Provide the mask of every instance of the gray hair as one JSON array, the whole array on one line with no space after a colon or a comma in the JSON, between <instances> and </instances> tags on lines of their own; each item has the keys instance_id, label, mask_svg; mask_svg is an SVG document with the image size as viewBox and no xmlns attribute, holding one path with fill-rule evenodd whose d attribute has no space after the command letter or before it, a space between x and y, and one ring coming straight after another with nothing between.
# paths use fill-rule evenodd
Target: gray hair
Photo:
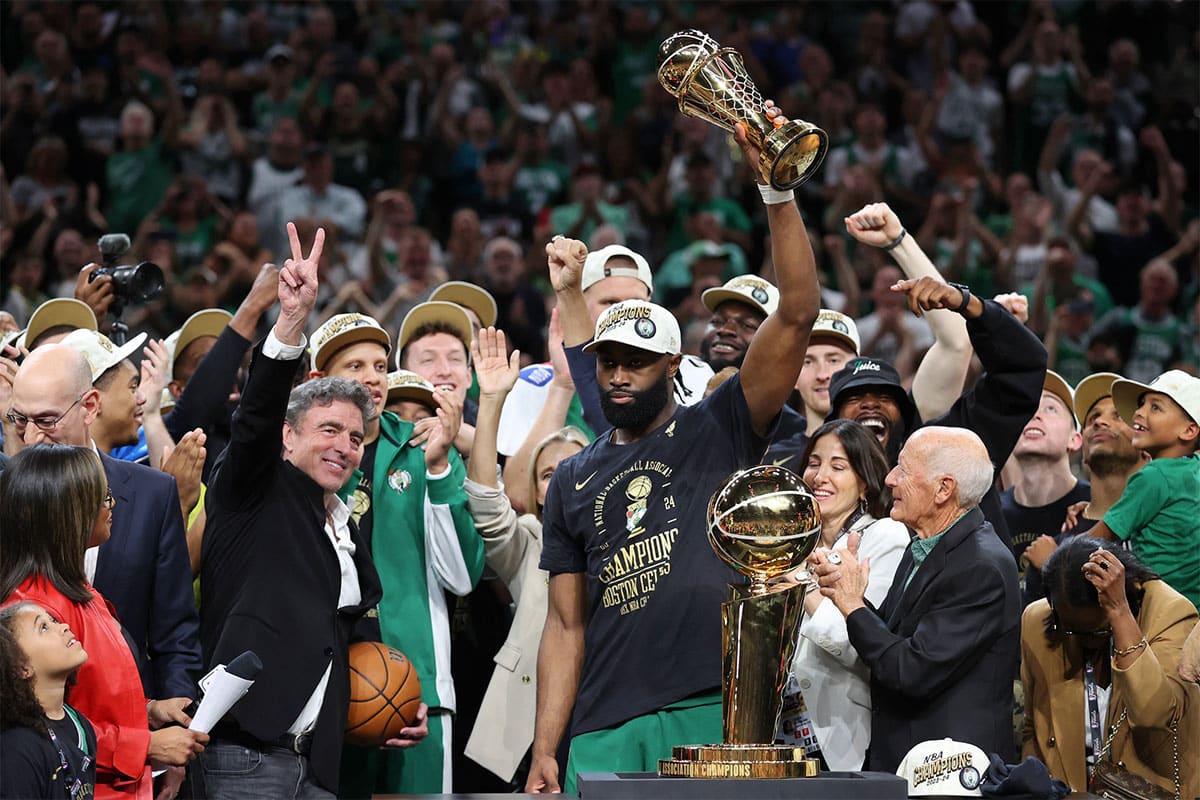
<instances>
[{"instance_id":1,"label":"gray hair","mask_svg":"<svg viewBox=\"0 0 1200 800\"><path fill-rule=\"evenodd\" d=\"M506 236L496 236L488 241L485 245L481 255L484 263L489 262L495 251L502 247L510 247L515 253L516 260L521 260L524 256L523 248L518 242L511 238Z\"/></svg>"},{"instance_id":2,"label":"gray hair","mask_svg":"<svg viewBox=\"0 0 1200 800\"><path fill-rule=\"evenodd\" d=\"M941 475L947 475L955 479L957 486L957 500L959 508L969 508L977 505L994 482L994 471L987 449L980 437L972 431L964 428L931 426L919 430L912 438L938 437L937 444L931 441L926 444L923 455L926 474L931 478Z\"/></svg>"},{"instance_id":3,"label":"gray hair","mask_svg":"<svg viewBox=\"0 0 1200 800\"><path fill-rule=\"evenodd\" d=\"M327 407L336 402L348 402L357 407L362 414L364 427L374 412L374 405L369 392L362 384L342 378L332 377L324 377L308 381L295 388L290 395L285 418L286 423L294 429L299 428L308 411L314 406Z\"/></svg>"}]
</instances>

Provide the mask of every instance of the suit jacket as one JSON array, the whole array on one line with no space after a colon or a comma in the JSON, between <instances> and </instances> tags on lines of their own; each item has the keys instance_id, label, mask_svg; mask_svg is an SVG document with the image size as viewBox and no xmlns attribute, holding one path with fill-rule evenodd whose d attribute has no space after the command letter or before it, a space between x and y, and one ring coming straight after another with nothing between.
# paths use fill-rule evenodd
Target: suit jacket
<instances>
[{"instance_id":1,"label":"suit jacket","mask_svg":"<svg viewBox=\"0 0 1200 800\"><path fill-rule=\"evenodd\" d=\"M1111 745L1111 759L1171 792L1175 792L1172 735L1167 729L1172 719L1178 719L1182 797L1200 797L1200 763L1197 759L1197 744L1200 740L1200 686L1185 683L1178 677L1178 666L1184 641L1197 622L1197 611L1188 599L1160 580L1147 581L1138 623L1149 644L1126 670L1113 667L1110 698L1102 733L1107 737L1124 709L1128 716L1118 729ZM1078 648L1051 643L1044 630L1050 607L1044 598L1030 605L1023 614L1021 638L1021 671L1025 702L1024 755L1033 755L1045 762L1052 775L1068 783L1075 791L1087 790L1083 664Z\"/></svg>"},{"instance_id":2,"label":"suit jacket","mask_svg":"<svg viewBox=\"0 0 1200 800\"><path fill-rule=\"evenodd\" d=\"M487 564L499 575L513 595L516 609L507 638L493 659L496 665L464 752L467 756L505 780L511 780L533 741L537 688L537 658L548 605L548 573L538 568L542 547L541 524L533 514L518 516L502 491L467 480L464 485L476 529L483 538Z\"/></svg>"},{"instance_id":3,"label":"suit jacket","mask_svg":"<svg viewBox=\"0 0 1200 800\"><path fill-rule=\"evenodd\" d=\"M871 733L871 700L868 669L850 642L845 618L829 598L824 598L812 616L805 614L800 624L799 639L792 666L823 756L831 769L837 771L856 771L862 768ZM904 525L891 519L876 520L865 514L850 530L863 532L857 558L870 558L870 578L865 597L871 602L882 602L889 590L898 566L909 544L910 535ZM845 547L843 541L834 547Z\"/></svg>"},{"instance_id":4,"label":"suit jacket","mask_svg":"<svg viewBox=\"0 0 1200 800\"><path fill-rule=\"evenodd\" d=\"M94 585L109 601L140 652L135 653L141 670L144 689L147 698L198 697L196 684L201 668L199 629L182 514L174 477L142 465L100 456L115 503L111 538L99 547Z\"/></svg>"},{"instance_id":5,"label":"suit jacket","mask_svg":"<svg viewBox=\"0 0 1200 800\"><path fill-rule=\"evenodd\" d=\"M1012 726L1013 681L1017 673L1021 608L1016 563L978 507L974 507L948 530L926 558L905 590L904 583L914 564L910 547L904 554L887 597L877 611L872 606L854 611L846 620L850 641L871 671L871 737L866 769L893 773L909 749L918 742L949 737L1000 754L1010 764L1015 756Z\"/></svg>"},{"instance_id":6,"label":"suit jacket","mask_svg":"<svg viewBox=\"0 0 1200 800\"><path fill-rule=\"evenodd\" d=\"M339 610L340 568L325 528L324 490L304 472L282 459L282 425L298 360L264 358L259 348L232 424L230 441L206 494L208 520L202 548L201 591L201 635L206 669L231 660L246 650L253 650L263 662L263 670L253 687L225 718L259 741L270 741L284 734L300 713L328 666L332 670L313 735L310 763L314 780L333 793L337 791L340 756L349 703L348 648L353 623L380 600L383 592L368 549L352 522L350 528L361 594L360 604Z\"/></svg>"}]
</instances>

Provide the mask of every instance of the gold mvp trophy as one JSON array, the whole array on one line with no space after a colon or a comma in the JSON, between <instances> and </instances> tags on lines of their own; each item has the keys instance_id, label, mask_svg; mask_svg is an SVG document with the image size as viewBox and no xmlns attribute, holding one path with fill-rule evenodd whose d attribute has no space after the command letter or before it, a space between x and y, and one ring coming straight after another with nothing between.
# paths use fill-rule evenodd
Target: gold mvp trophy
<instances>
[{"instance_id":1,"label":"gold mvp trophy","mask_svg":"<svg viewBox=\"0 0 1200 800\"><path fill-rule=\"evenodd\" d=\"M808 758L803 747L773 745L780 718L783 690L796 644L807 583L789 582L774 586L767 581L798 570L820 539L820 512L814 497L797 474L776 466L758 466L733 474L713 495L708 510L709 540L719 558L751 580L749 585L730 585L730 599L722 605L723 681L723 744L674 746L673 758L659 760L658 775L665 777L716 778L795 778L816 776L819 762Z\"/></svg>"},{"instance_id":2,"label":"gold mvp trophy","mask_svg":"<svg viewBox=\"0 0 1200 800\"><path fill-rule=\"evenodd\" d=\"M828 147L828 137L825 131L804 120L792 120L778 127L766 113L762 96L746 71L742 56L733 48L722 48L715 39L700 31L686 30L671 35L660 45L659 54L662 60L658 73L660 83L678 102L681 112L707 121L732 132L737 121L746 124L749 139L761 150L759 172L778 191L797 188L812 176L824 158Z\"/></svg>"}]
</instances>

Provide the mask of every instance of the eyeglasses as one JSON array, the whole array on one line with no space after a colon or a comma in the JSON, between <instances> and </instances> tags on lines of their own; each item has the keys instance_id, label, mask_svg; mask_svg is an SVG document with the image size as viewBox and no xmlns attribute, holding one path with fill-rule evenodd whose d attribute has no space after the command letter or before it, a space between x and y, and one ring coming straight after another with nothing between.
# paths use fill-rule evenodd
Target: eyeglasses
<instances>
[{"instance_id":1,"label":"eyeglasses","mask_svg":"<svg viewBox=\"0 0 1200 800\"><path fill-rule=\"evenodd\" d=\"M55 430L61 422L80 402L84 395L81 394L62 414L55 418L45 417L31 418L11 410L4 417L19 430L23 430L31 421L40 431L49 432Z\"/></svg>"},{"instance_id":2,"label":"eyeglasses","mask_svg":"<svg viewBox=\"0 0 1200 800\"><path fill-rule=\"evenodd\" d=\"M1107 625L1099 628L1089 630L1082 630L1078 631L1065 628L1060 624L1057 614L1052 611L1052 616L1050 622L1050 630L1060 635L1090 638L1108 638L1112 636L1112 627Z\"/></svg>"},{"instance_id":3,"label":"eyeglasses","mask_svg":"<svg viewBox=\"0 0 1200 800\"><path fill-rule=\"evenodd\" d=\"M111 510L116 506L116 501L110 489L106 489L106 493L103 502L104 507L109 510Z\"/></svg>"}]
</instances>

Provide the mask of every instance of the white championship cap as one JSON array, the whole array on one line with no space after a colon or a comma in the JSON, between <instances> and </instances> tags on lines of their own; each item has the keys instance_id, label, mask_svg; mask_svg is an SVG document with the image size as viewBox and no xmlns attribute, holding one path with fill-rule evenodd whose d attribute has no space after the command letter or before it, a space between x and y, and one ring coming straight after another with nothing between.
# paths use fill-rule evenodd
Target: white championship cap
<instances>
[{"instance_id":1,"label":"white championship cap","mask_svg":"<svg viewBox=\"0 0 1200 800\"><path fill-rule=\"evenodd\" d=\"M961 743L947 738L922 742L909 749L896 774L908 781L908 797L950 796L957 797L981 797L980 784L990 762L983 750L973 744Z\"/></svg>"},{"instance_id":2,"label":"white championship cap","mask_svg":"<svg viewBox=\"0 0 1200 800\"><path fill-rule=\"evenodd\" d=\"M853 319L845 314L829 309L821 309L811 331L810 342L819 339L832 339L850 350L854 356L860 354L861 342L857 327Z\"/></svg>"},{"instance_id":3,"label":"white championship cap","mask_svg":"<svg viewBox=\"0 0 1200 800\"><path fill-rule=\"evenodd\" d=\"M147 337L146 333L141 333L120 347L115 346L108 337L96 331L84 329L77 329L64 338L61 343L69 346L81 353L89 364L93 383L105 372L123 361L141 348Z\"/></svg>"},{"instance_id":4,"label":"white championship cap","mask_svg":"<svg viewBox=\"0 0 1200 800\"><path fill-rule=\"evenodd\" d=\"M674 355L681 353L681 337L679 325L674 316L664 307L642 300L627 300L611 306L603 311L597 321L593 340L584 346L584 352L594 351L599 344L605 342L616 342L654 353Z\"/></svg>"},{"instance_id":5,"label":"white championship cap","mask_svg":"<svg viewBox=\"0 0 1200 800\"><path fill-rule=\"evenodd\" d=\"M373 318L360 313L346 313L333 316L319 327L312 336L310 344L311 360L311 370L322 371L330 358L345 347L365 341L375 342L383 346L385 353L390 353L391 345L389 333Z\"/></svg>"},{"instance_id":6,"label":"white championship cap","mask_svg":"<svg viewBox=\"0 0 1200 800\"><path fill-rule=\"evenodd\" d=\"M703 292L701 300L708 309L714 311L722 303L730 300L743 303L758 309L767 317L777 309L780 296L779 290L772 284L764 279L754 275L742 275L731 279L722 286L709 289Z\"/></svg>"}]
</instances>

